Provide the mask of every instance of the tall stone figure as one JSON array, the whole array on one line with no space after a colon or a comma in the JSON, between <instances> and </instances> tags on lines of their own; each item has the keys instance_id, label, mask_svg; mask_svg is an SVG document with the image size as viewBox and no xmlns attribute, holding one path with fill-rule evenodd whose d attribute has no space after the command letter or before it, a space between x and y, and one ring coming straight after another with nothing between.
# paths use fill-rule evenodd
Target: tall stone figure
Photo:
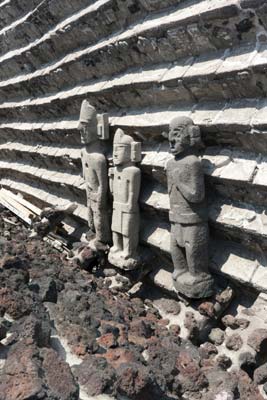
<instances>
[{"instance_id":1,"label":"tall stone figure","mask_svg":"<svg viewBox=\"0 0 267 400\"><path fill-rule=\"evenodd\" d=\"M205 192L204 175L200 161L197 156L197 148L201 143L201 136L199 127L194 125L192 119L185 117L177 117L172 120L169 127L169 133L164 135L169 139L170 151L174 157L167 162L167 172L168 190L170 201L170 210L169 217L171 225L171 253L174 266L173 278L174 286L178 292L190 298L204 298L210 296L213 291L213 280L208 270L208 263L209 259L208 254L209 233L208 224L208 212L205 197Z\"/></svg>"},{"instance_id":2,"label":"tall stone figure","mask_svg":"<svg viewBox=\"0 0 267 400\"><path fill-rule=\"evenodd\" d=\"M83 172L83 177L85 181L87 198L88 216L88 224L91 231L95 232L95 238L88 244L95 250L105 250L110 242L111 240L111 235L107 204L108 190L108 169L107 162L102 144L99 139L98 132L98 127L97 114L95 108L89 104L88 100L84 100L81 107L79 126L81 134L81 140L83 147L81 153Z\"/></svg>"},{"instance_id":3,"label":"tall stone figure","mask_svg":"<svg viewBox=\"0 0 267 400\"><path fill-rule=\"evenodd\" d=\"M131 136L127 135L120 129L115 132L113 147L113 156L114 168L111 168L109 173L110 177L110 187L113 194L113 200L112 231L113 245L110 250L108 259L110 263L120 268L127 270L131 270L137 267L139 262L137 251L139 236L139 207L138 202L140 190L141 178L141 174L140 170L134 163L141 160L141 143L135 142Z\"/></svg>"}]
</instances>

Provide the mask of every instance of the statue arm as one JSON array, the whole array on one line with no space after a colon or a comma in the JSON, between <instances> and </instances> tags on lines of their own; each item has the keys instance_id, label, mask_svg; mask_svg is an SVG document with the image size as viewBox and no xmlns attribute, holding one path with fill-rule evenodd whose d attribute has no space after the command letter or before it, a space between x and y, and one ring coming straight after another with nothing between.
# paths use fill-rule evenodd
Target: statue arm
<instances>
[{"instance_id":1,"label":"statue arm","mask_svg":"<svg viewBox=\"0 0 267 400\"><path fill-rule=\"evenodd\" d=\"M109 175L109 186L111 194L113 195L113 189L114 173L114 167L110 167L112 168L109 168L108 177Z\"/></svg>"},{"instance_id":2,"label":"statue arm","mask_svg":"<svg viewBox=\"0 0 267 400\"><path fill-rule=\"evenodd\" d=\"M125 207L125 212L131 212L135 210L135 207L138 202L139 198L141 183L141 173L140 169L136 168L136 170L129 177L129 184L128 188L129 192L128 193L128 201Z\"/></svg>"},{"instance_id":3,"label":"statue arm","mask_svg":"<svg viewBox=\"0 0 267 400\"><path fill-rule=\"evenodd\" d=\"M178 189L187 200L192 203L199 203L203 201L205 197L205 191L204 174L201 165L198 161L189 165L185 165L182 170L178 172L178 180L177 185Z\"/></svg>"},{"instance_id":4,"label":"statue arm","mask_svg":"<svg viewBox=\"0 0 267 400\"><path fill-rule=\"evenodd\" d=\"M101 204L105 204L106 200L107 193L108 189L108 179L107 162L105 161L99 161L97 164L96 169L96 173L98 181L98 199L100 203Z\"/></svg>"}]
</instances>

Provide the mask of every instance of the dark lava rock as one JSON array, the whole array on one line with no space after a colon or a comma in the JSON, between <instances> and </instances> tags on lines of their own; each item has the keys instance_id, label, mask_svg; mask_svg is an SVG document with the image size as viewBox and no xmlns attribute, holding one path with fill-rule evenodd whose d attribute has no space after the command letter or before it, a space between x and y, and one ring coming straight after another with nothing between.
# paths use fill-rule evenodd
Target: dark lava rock
<instances>
[{"instance_id":1,"label":"dark lava rock","mask_svg":"<svg viewBox=\"0 0 267 400\"><path fill-rule=\"evenodd\" d=\"M250 335L247 341L247 344L251 347L257 352L260 352L261 350L262 344L263 346L266 342L267 344L267 329L255 329Z\"/></svg>"},{"instance_id":2,"label":"dark lava rock","mask_svg":"<svg viewBox=\"0 0 267 400\"><path fill-rule=\"evenodd\" d=\"M240 399L249 400L264 400L261 394L260 393L258 388L255 383L251 380L247 373L241 370L241 371L236 372L235 374L238 380L238 390L240 398Z\"/></svg>"},{"instance_id":3,"label":"dark lava rock","mask_svg":"<svg viewBox=\"0 0 267 400\"><path fill-rule=\"evenodd\" d=\"M147 367L138 364L132 363L127 364L123 364L119 367L117 371L117 377L116 388L118 393L131 399L140 400L153 400L156 398L162 398L162 393L156 382L153 379Z\"/></svg>"},{"instance_id":4,"label":"dark lava rock","mask_svg":"<svg viewBox=\"0 0 267 400\"><path fill-rule=\"evenodd\" d=\"M215 345L211 343L207 342L200 346L199 351L200 355L202 359L207 359L218 354L218 351Z\"/></svg>"},{"instance_id":5,"label":"dark lava rock","mask_svg":"<svg viewBox=\"0 0 267 400\"><path fill-rule=\"evenodd\" d=\"M42 360L42 368L44 372L45 378L44 380L47 387L48 397L53 398L60 400L75 400L79 398L79 389L77 383L76 383L72 374L70 368L67 363L60 359L55 350L43 348L40 352L40 357Z\"/></svg>"},{"instance_id":6,"label":"dark lava rock","mask_svg":"<svg viewBox=\"0 0 267 400\"><path fill-rule=\"evenodd\" d=\"M3 287L5 288L0 288L0 307L4 309L12 318L17 319L21 318L22 316L30 314L32 310L33 306L33 300L29 292L19 292L7 287Z\"/></svg>"},{"instance_id":7,"label":"dark lava rock","mask_svg":"<svg viewBox=\"0 0 267 400\"><path fill-rule=\"evenodd\" d=\"M250 325L250 321L244 318L237 318L237 322L240 328L240 329L244 330L245 329Z\"/></svg>"},{"instance_id":8,"label":"dark lava rock","mask_svg":"<svg viewBox=\"0 0 267 400\"><path fill-rule=\"evenodd\" d=\"M181 389L181 394L184 394L186 392L198 392L208 386L208 382L205 373L201 370L200 365L199 359L195 358L192 354L186 350L182 350L179 354L177 358L176 364L179 371L179 375L177 377Z\"/></svg>"},{"instance_id":9,"label":"dark lava rock","mask_svg":"<svg viewBox=\"0 0 267 400\"><path fill-rule=\"evenodd\" d=\"M0 319L0 341L6 337L7 332L7 328L3 321L3 320Z\"/></svg>"},{"instance_id":10,"label":"dark lava rock","mask_svg":"<svg viewBox=\"0 0 267 400\"><path fill-rule=\"evenodd\" d=\"M247 351L245 352L241 352L241 354L239 356L239 364L242 369L243 370L247 372L249 371L253 371L255 369L256 365L256 356L253 354Z\"/></svg>"},{"instance_id":11,"label":"dark lava rock","mask_svg":"<svg viewBox=\"0 0 267 400\"><path fill-rule=\"evenodd\" d=\"M242 347L243 343L242 339L239 334L232 334L232 335L227 337L225 343L226 347L230 350L238 351L241 347Z\"/></svg>"},{"instance_id":12,"label":"dark lava rock","mask_svg":"<svg viewBox=\"0 0 267 400\"><path fill-rule=\"evenodd\" d=\"M27 343L35 344L39 347L48 347L50 342L51 329L50 325L50 321L48 313L45 313L42 318L33 314L22 318L15 323L13 325L9 333L13 333L8 343L12 343L20 340L27 339Z\"/></svg>"},{"instance_id":13,"label":"dark lava rock","mask_svg":"<svg viewBox=\"0 0 267 400\"><path fill-rule=\"evenodd\" d=\"M238 320L233 316L231 315L227 315L222 318L222 323L223 323L225 327L230 327L231 329L235 329L239 328Z\"/></svg>"},{"instance_id":14,"label":"dark lava rock","mask_svg":"<svg viewBox=\"0 0 267 400\"><path fill-rule=\"evenodd\" d=\"M111 332L103 335L99 338L97 340L98 345L105 349L117 347L118 345L117 339L115 335Z\"/></svg>"},{"instance_id":15,"label":"dark lava rock","mask_svg":"<svg viewBox=\"0 0 267 400\"><path fill-rule=\"evenodd\" d=\"M198 341L199 337L199 327L194 315L192 312L187 312L185 316L184 325L185 327L188 331L188 338L194 343L196 343Z\"/></svg>"},{"instance_id":16,"label":"dark lava rock","mask_svg":"<svg viewBox=\"0 0 267 400\"><path fill-rule=\"evenodd\" d=\"M75 382L70 369L68 365L57 356L53 349L44 349L40 350L34 345L28 344L27 341L23 340L16 344L9 350L7 359L0 377L0 400L7 400L42 399L44 398L56 400L78 400L79 396L79 390Z\"/></svg>"},{"instance_id":17,"label":"dark lava rock","mask_svg":"<svg viewBox=\"0 0 267 400\"><path fill-rule=\"evenodd\" d=\"M179 301L172 299L163 298L160 302L162 307L166 313L175 315L179 315L181 310L181 306Z\"/></svg>"},{"instance_id":18,"label":"dark lava rock","mask_svg":"<svg viewBox=\"0 0 267 400\"><path fill-rule=\"evenodd\" d=\"M42 302L49 302L56 303L57 301L57 285L54 279L50 277L44 276L45 277L40 277L38 280L32 281L30 285L29 285L31 289L32 290L38 293L40 297Z\"/></svg>"},{"instance_id":19,"label":"dark lava rock","mask_svg":"<svg viewBox=\"0 0 267 400\"><path fill-rule=\"evenodd\" d=\"M232 361L229 357L224 354L222 354L218 356L216 360L216 363L218 367L224 370L226 370L231 367L232 363Z\"/></svg>"},{"instance_id":20,"label":"dark lava rock","mask_svg":"<svg viewBox=\"0 0 267 400\"><path fill-rule=\"evenodd\" d=\"M254 371L254 377L253 375L254 381L257 385L264 384L267 382L267 362L259 367Z\"/></svg>"},{"instance_id":21,"label":"dark lava rock","mask_svg":"<svg viewBox=\"0 0 267 400\"><path fill-rule=\"evenodd\" d=\"M225 371L217 367L218 368L211 368L205 371L205 374L207 378L209 385L209 395L206 397L211 400L213 399L217 399L217 395L224 392L230 394L228 395L233 396L236 391L237 385L237 381L236 377Z\"/></svg>"},{"instance_id":22,"label":"dark lava rock","mask_svg":"<svg viewBox=\"0 0 267 400\"><path fill-rule=\"evenodd\" d=\"M198 310L201 313L199 314L205 315L210 318L214 318L216 315L214 307L214 304L210 302L204 302L199 305Z\"/></svg>"},{"instance_id":23,"label":"dark lava rock","mask_svg":"<svg viewBox=\"0 0 267 400\"><path fill-rule=\"evenodd\" d=\"M212 329L209 335L209 338L211 342L218 346L222 344L224 340L225 336L225 335L224 331L219 328L216 328Z\"/></svg>"},{"instance_id":24,"label":"dark lava rock","mask_svg":"<svg viewBox=\"0 0 267 400\"><path fill-rule=\"evenodd\" d=\"M116 374L115 370L104 358L91 355L87 355L82 363L74 368L74 373L80 385L83 385L88 395L92 396L96 396L104 393L107 394L113 394L115 389L114 385L116 381Z\"/></svg>"}]
</instances>

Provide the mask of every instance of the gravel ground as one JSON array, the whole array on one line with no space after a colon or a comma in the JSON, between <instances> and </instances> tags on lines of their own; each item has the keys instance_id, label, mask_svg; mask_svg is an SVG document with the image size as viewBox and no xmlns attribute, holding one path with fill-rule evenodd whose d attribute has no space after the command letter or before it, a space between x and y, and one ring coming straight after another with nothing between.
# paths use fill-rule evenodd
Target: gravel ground
<instances>
[{"instance_id":1,"label":"gravel ground","mask_svg":"<svg viewBox=\"0 0 267 400\"><path fill-rule=\"evenodd\" d=\"M47 399L52 400L105 399L164 400L179 399L202 400L259 400L263 399L250 371L236 370L227 371L229 366L226 358L216 356L218 352L215 344L207 342L198 347L189 340L180 338L180 325L170 325L169 320L163 318L143 290L132 296L108 287L107 281L101 273L93 274L80 268L75 262L68 261L65 255L58 252L45 242L29 237L29 230L10 213L2 208L0 215L0 400L28 400ZM267 382L264 356L256 379L262 383ZM176 315L180 310L173 304L168 307ZM237 346L238 342L233 340L232 346Z\"/></svg>"}]
</instances>

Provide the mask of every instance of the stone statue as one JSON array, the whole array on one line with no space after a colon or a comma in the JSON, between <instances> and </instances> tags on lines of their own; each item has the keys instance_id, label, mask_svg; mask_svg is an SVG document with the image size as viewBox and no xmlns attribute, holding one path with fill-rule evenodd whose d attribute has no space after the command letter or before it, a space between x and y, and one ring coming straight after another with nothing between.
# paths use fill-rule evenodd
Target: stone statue
<instances>
[{"instance_id":1,"label":"stone statue","mask_svg":"<svg viewBox=\"0 0 267 400\"><path fill-rule=\"evenodd\" d=\"M131 270L137 267L139 262L139 258L137 254L137 250L139 238L139 207L138 202L140 190L141 178L141 173L139 168L134 165L141 160L141 143L135 142L131 136L127 135L119 128L115 134L113 148L113 156L114 168L111 168L109 173L110 179L110 187L113 194L113 203L112 228L113 245L109 253L108 259L110 263L120 268L127 270Z\"/></svg>"},{"instance_id":2,"label":"stone statue","mask_svg":"<svg viewBox=\"0 0 267 400\"><path fill-rule=\"evenodd\" d=\"M163 135L169 139L170 152L175 156L167 162L167 171L168 191L170 199L170 210L169 217L171 225L171 253L174 266L173 278L174 286L178 292L190 298L204 298L212 295L213 289L213 279L208 270L208 264L209 260L208 253L209 234L208 223L208 214L207 205L205 199L205 192L204 175L200 161L197 156L197 148L202 144L200 131L199 127L194 125L192 119L185 117L177 117L172 120L169 127L169 133Z\"/></svg>"},{"instance_id":3,"label":"stone statue","mask_svg":"<svg viewBox=\"0 0 267 400\"><path fill-rule=\"evenodd\" d=\"M107 162L102 145L99 139L98 132L103 130L99 130L97 119L97 114L95 108L91 106L87 100L84 100L81 107L79 126L81 134L81 140L83 147L81 154L83 170L83 176L85 181L86 187L88 214L88 224L91 231L95 232L95 237L89 244L93 250L104 250L108 248L107 246L111 241L110 223L109 221L107 201L108 193L108 169Z\"/></svg>"}]
</instances>

